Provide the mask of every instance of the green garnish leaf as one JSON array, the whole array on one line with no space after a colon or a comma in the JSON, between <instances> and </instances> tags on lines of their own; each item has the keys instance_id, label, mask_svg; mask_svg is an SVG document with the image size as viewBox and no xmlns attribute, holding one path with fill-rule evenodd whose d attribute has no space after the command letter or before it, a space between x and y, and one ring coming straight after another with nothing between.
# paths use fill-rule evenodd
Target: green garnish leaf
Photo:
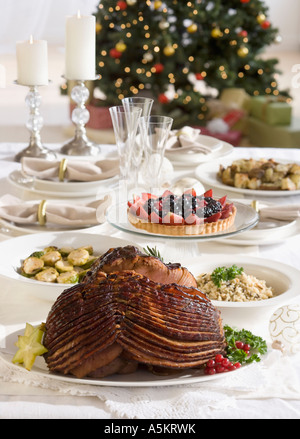
<instances>
[{"instance_id":1,"label":"green garnish leaf","mask_svg":"<svg viewBox=\"0 0 300 439\"><path fill-rule=\"evenodd\" d=\"M212 280L217 287L220 287L222 281L229 281L235 279L237 276L242 274L244 270L243 267L238 268L237 265L232 265L231 267L227 268L223 266L224 267L219 267L214 270L211 275Z\"/></svg>"},{"instance_id":2,"label":"green garnish leaf","mask_svg":"<svg viewBox=\"0 0 300 439\"><path fill-rule=\"evenodd\" d=\"M224 327L226 342L227 340L227 356L232 363L238 362L249 364L255 362L261 362L261 355L265 355L267 352L267 345L266 341L259 336L252 334L251 331L243 329L241 330L237 330L225 325ZM238 349L235 344L242 341L244 344L248 344L250 347L250 353L249 355L242 349Z\"/></svg>"},{"instance_id":3,"label":"green garnish leaf","mask_svg":"<svg viewBox=\"0 0 300 439\"><path fill-rule=\"evenodd\" d=\"M164 262L163 258L160 253L158 249L156 247L152 248L151 249L148 245L147 248L143 248L143 250L147 255L155 257L159 259L163 262Z\"/></svg>"}]
</instances>

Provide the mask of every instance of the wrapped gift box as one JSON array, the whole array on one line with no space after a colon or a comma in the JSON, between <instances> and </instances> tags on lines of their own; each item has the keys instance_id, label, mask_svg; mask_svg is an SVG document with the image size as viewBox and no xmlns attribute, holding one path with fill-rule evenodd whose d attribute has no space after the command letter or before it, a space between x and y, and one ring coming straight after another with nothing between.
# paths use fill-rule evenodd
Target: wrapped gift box
<instances>
[{"instance_id":1,"label":"wrapped gift box","mask_svg":"<svg viewBox=\"0 0 300 439\"><path fill-rule=\"evenodd\" d=\"M285 98L280 97L264 96L259 96L251 98L251 104L250 117L256 118L265 123L271 125L290 125L292 118L292 109L291 105L287 103Z\"/></svg>"},{"instance_id":2,"label":"wrapped gift box","mask_svg":"<svg viewBox=\"0 0 300 439\"><path fill-rule=\"evenodd\" d=\"M224 89L221 93L220 98L220 102L228 108L233 109L237 109L241 110L250 111L251 105L251 97L244 89L240 88L227 88L229 89Z\"/></svg>"},{"instance_id":3,"label":"wrapped gift box","mask_svg":"<svg viewBox=\"0 0 300 439\"><path fill-rule=\"evenodd\" d=\"M248 120L248 134L250 142L253 146L262 147L269 147L292 148L300 148L300 118L292 118L291 124L287 126L271 126L255 118L251 117Z\"/></svg>"}]
</instances>

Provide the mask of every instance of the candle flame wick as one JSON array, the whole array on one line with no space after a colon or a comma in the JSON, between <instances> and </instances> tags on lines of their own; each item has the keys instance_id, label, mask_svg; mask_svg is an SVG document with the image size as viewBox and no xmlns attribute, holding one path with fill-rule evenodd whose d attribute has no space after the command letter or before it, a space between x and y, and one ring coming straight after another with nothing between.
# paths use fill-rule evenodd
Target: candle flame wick
<instances>
[{"instance_id":1,"label":"candle flame wick","mask_svg":"<svg viewBox=\"0 0 300 439\"><path fill-rule=\"evenodd\" d=\"M29 43L32 44L33 44L33 37L34 36L30 35Z\"/></svg>"},{"instance_id":2,"label":"candle flame wick","mask_svg":"<svg viewBox=\"0 0 300 439\"><path fill-rule=\"evenodd\" d=\"M81 18L81 14L79 9L77 13L77 18Z\"/></svg>"}]
</instances>

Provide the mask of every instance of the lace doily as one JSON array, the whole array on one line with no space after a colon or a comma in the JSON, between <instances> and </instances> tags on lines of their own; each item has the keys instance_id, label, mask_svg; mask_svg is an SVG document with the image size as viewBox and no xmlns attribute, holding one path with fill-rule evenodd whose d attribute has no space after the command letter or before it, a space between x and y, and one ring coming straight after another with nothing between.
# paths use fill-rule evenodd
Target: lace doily
<instances>
[{"instance_id":1,"label":"lace doily","mask_svg":"<svg viewBox=\"0 0 300 439\"><path fill-rule=\"evenodd\" d=\"M24 384L54 391L61 395L95 397L102 401L111 415L118 418L141 419L172 419L176 418L201 419L206 419L229 408L236 408L239 399L255 399L277 397L288 399L300 399L300 389L298 377L293 367L293 359L283 356L280 352L274 351L263 362L250 365L238 371L220 375L215 381L204 381L197 384L160 387L137 387L133 388L97 386L81 384L75 384L58 380L40 375L33 371L29 372L21 367L9 363L0 358L0 381Z\"/></svg>"}]
</instances>

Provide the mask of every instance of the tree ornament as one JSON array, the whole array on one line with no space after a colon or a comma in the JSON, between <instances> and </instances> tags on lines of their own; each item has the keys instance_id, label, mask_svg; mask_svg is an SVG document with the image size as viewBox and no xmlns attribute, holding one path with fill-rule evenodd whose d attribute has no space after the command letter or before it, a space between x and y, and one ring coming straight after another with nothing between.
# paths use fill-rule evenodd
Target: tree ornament
<instances>
[{"instance_id":1,"label":"tree ornament","mask_svg":"<svg viewBox=\"0 0 300 439\"><path fill-rule=\"evenodd\" d=\"M198 28L197 24L194 23L192 24L191 25L187 27L187 32L191 34L197 32Z\"/></svg>"},{"instance_id":2,"label":"tree ornament","mask_svg":"<svg viewBox=\"0 0 300 439\"><path fill-rule=\"evenodd\" d=\"M249 49L247 47L243 46L239 48L237 52L239 57L241 57L242 58L247 56L249 52Z\"/></svg>"},{"instance_id":3,"label":"tree ornament","mask_svg":"<svg viewBox=\"0 0 300 439\"><path fill-rule=\"evenodd\" d=\"M121 41L117 43L115 47L115 49L119 52L124 53L127 48L126 44L122 41Z\"/></svg>"},{"instance_id":4,"label":"tree ornament","mask_svg":"<svg viewBox=\"0 0 300 439\"><path fill-rule=\"evenodd\" d=\"M100 33L100 32L102 29L102 25L101 24L97 22L96 25L95 30L96 28L96 34Z\"/></svg>"},{"instance_id":5,"label":"tree ornament","mask_svg":"<svg viewBox=\"0 0 300 439\"><path fill-rule=\"evenodd\" d=\"M163 51L164 55L170 57L168 56L172 56L175 52L175 48L174 50L173 46L169 45L165 47Z\"/></svg>"},{"instance_id":6,"label":"tree ornament","mask_svg":"<svg viewBox=\"0 0 300 439\"><path fill-rule=\"evenodd\" d=\"M143 57L143 59L147 62L151 62L153 59L153 54L150 52L146 52Z\"/></svg>"},{"instance_id":7,"label":"tree ornament","mask_svg":"<svg viewBox=\"0 0 300 439\"><path fill-rule=\"evenodd\" d=\"M161 73L164 69L164 65L160 63L158 63L153 66L155 70L155 73Z\"/></svg>"},{"instance_id":8,"label":"tree ornament","mask_svg":"<svg viewBox=\"0 0 300 439\"><path fill-rule=\"evenodd\" d=\"M239 32L238 35L240 37L246 38L248 36L248 32L245 30L243 30Z\"/></svg>"},{"instance_id":9,"label":"tree ornament","mask_svg":"<svg viewBox=\"0 0 300 439\"><path fill-rule=\"evenodd\" d=\"M118 6L120 10L126 10L127 8L127 2L122 0L120 0L117 2L117 6Z\"/></svg>"},{"instance_id":10,"label":"tree ornament","mask_svg":"<svg viewBox=\"0 0 300 439\"><path fill-rule=\"evenodd\" d=\"M272 342L272 348L281 350L285 355L292 355L300 352L300 306L296 304L291 304L280 307L276 310L271 317L269 323L269 330Z\"/></svg>"},{"instance_id":11,"label":"tree ornament","mask_svg":"<svg viewBox=\"0 0 300 439\"><path fill-rule=\"evenodd\" d=\"M132 6L136 4L137 0L127 0L127 4L130 6Z\"/></svg>"},{"instance_id":12,"label":"tree ornament","mask_svg":"<svg viewBox=\"0 0 300 439\"><path fill-rule=\"evenodd\" d=\"M153 5L155 10L156 10L160 9L162 5L162 1L158 0L155 0Z\"/></svg>"},{"instance_id":13,"label":"tree ornament","mask_svg":"<svg viewBox=\"0 0 300 439\"><path fill-rule=\"evenodd\" d=\"M249 0L241 0L239 1L243 4L249 3L251 1Z\"/></svg>"},{"instance_id":14,"label":"tree ornament","mask_svg":"<svg viewBox=\"0 0 300 439\"><path fill-rule=\"evenodd\" d=\"M169 103L169 98L163 93L161 93L160 95L159 93L158 100L161 104L165 104Z\"/></svg>"},{"instance_id":15,"label":"tree ornament","mask_svg":"<svg viewBox=\"0 0 300 439\"><path fill-rule=\"evenodd\" d=\"M260 25L261 24L266 20L266 16L262 13L260 13L257 17L257 21Z\"/></svg>"},{"instance_id":16,"label":"tree ornament","mask_svg":"<svg viewBox=\"0 0 300 439\"><path fill-rule=\"evenodd\" d=\"M270 28L271 24L270 21L266 20L261 23L261 27L266 30L266 29Z\"/></svg>"},{"instance_id":17,"label":"tree ornament","mask_svg":"<svg viewBox=\"0 0 300 439\"><path fill-rule=\"evenodd\" d=\"M202 74L200 73L196 73L195 76L197 80L203 80L204 78Z\"/></svg>"},{"instance_id":18,"label":"tree ornament","mask_svg":"<svg viewBox=\"0 0 300 439\"><path fill-rule=\"evenodd\" d=\"M160 25L158 25L161 30L163 30L168 29L170 25L168 21L164 20L163 20L158 24Z\"/></svg>"},{"instance_id":19,"label":"tree ornament","mask_svg":"<svg viewBox=\"0 0 300 439\"><path fill-rule=\"evenodd\" d=\"M116 48L112 48L109 53L110 57L115 59L119 59L122 55L122 52L118 51Z\"/></svg>"},{"instance_id":20,"label":"tree ornament","mask_svg":"<svg viewBox=\"0 0 300 439\"><path fill-rule=\"evenodd\" d=\"M215 27L213 30L212 28L211 35L213 38L218 38L222 36L223 35L220 29L221 28Z\"/></svg>"}]
</instances>

